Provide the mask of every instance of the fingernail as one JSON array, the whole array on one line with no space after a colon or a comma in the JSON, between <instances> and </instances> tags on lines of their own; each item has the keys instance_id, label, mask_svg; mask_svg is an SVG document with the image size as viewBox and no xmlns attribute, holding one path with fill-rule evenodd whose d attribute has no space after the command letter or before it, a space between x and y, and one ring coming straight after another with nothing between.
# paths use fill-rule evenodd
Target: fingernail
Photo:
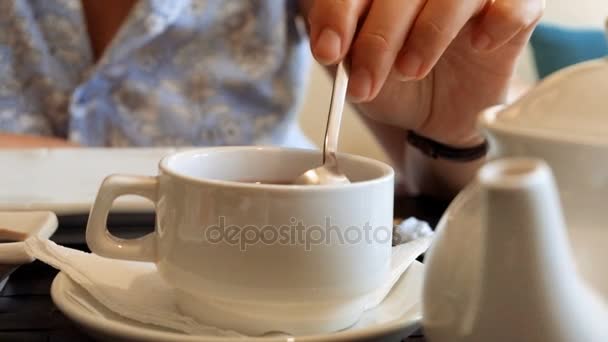
<instances>
[{"instance_id":1,"label":"fingernail","mask_svg":"<svg viewBox=\"0 0 608 342\"><path fill-rule=\"evenodd\" d=\"M350 74L349 87L349 97L352 101L357 102L363 101L369 98L371 92L372 84L372 80L370 72L364 68L357 68Z\"/></svg>"},{"instance_id":2,"label":"fingernail","mask_svg":"<svg viewBox=\"0 0 608 342\"><path fill-rule=\"evenodd\" d=\"M397 66L397 72L403 81L407 81L417 79L420 74L422 66L422 59L414 53L408 53L404 55L404 56Z\"/></svg>"},{"instance_id":3,"label":"fingernail","mask_svg":"<svg viewBox=\"0 0 608 342\"><path fill-rule=\"evenodd\" d=\"M484 33L480 33L475 39L473 43L473 48L479 51L483 51L488 50L492 42L490 36Z\"/></svg>"},{"instance_id":4,"label":"fingernail","mask_svg":"<svg viewBox=\"0 0 608 342\"><path fill-rule=\"evenodd\" d=\"M341 48L341 41L340 36L333 30L325 27L322 31L317 40L315 47L315 56L321 63L328 64L333 62L339 57Z\"/></svg>"}]
</instances>

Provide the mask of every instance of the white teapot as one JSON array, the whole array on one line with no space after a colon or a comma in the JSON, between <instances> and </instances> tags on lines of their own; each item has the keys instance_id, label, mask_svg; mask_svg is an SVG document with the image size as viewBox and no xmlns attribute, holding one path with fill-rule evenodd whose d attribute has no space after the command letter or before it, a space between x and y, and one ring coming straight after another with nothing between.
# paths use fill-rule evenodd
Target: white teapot
<instances>
[{"instance_id":1,"label":"white teapot","mask_svg":"<svg viewBox=\"0 0 608 342\"><path fill-rule=\"evenodd\" d=\"M425 333L431 342L490 341L528 341L533 342L608 341L608 272L603 268L608 256L608 58L580 64L556 73L510 106L490 108L481 115L480 123L490 138L494 157L502 158L489 162L479 171L477 179L454 200L438 225L435 240L425 259L427 267L423 295L424 325Z\"/></svg>"}]
</instances>

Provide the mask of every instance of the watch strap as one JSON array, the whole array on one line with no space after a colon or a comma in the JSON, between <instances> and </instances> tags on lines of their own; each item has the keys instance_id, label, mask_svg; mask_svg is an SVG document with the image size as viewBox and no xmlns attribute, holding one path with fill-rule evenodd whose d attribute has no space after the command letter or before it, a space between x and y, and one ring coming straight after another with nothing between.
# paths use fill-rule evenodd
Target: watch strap
<instances>
[{"instance_id":1,"label":"watch strap","mask_svg":"<svg viewBox=\"0 0 608 342\"><path fill-rule=\"evenodd\" d=\"M450 146L420 135L412 131L408 131L407 139L408 143L419 150L425 155L435 159L443 159L460 162L468 162L477 160L486 156L488 152L489 146L487 139L475 146L463 148Z\"/></svg>"}]
</instances>

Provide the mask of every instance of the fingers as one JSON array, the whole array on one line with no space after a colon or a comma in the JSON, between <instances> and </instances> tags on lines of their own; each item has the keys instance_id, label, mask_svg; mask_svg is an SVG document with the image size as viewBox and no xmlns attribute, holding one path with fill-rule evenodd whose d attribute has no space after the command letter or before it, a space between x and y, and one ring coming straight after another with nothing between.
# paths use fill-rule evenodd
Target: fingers
<instances>
[{"instance_id":1,"label":"fingers","mask_svg":"<svg viewBox=\"0 0 608 342\"><path fill-rule=\"evenodd\" d=\"M349 93L351 100L358 102L371 101L377 96L392 71L402 81L419 80L427 76L457 37L459 42L464 40L472 51L492 51L514 40L525 40L543 13L545 0L362 0L317 0L307 9L312 51L318 62L327 65L337 64L348 52L351 60L351 76L349 84ZM458 43L459 50L465 47Z\"/></svg>"},{"instance_id":2,"label":"fingers","mask_svg":"<svg viewBox=\"0 0 608 342\"><path fill-rule=\"evenodd\" d=\"M428 74L463 27L479 8L479 1L428 0L418 16L405 44L396 61L395 66L396 73L403 81L422 79Z\"/></svg>"},{"instance_id":3,"label":"fingers","mask_svg":"<svg viewBox=\"0 0 608 342\"><path fill-rule=\"evenodd\" d=\"M492 51L504 45L521 32L535 25L541 17L543 13L545 5L545 0L498 0L490 4L480 19L478 26L472 38L472 44L474 48L480 51Z\"/></svg>"},{"instance_id":4,"label":"fingers","mask_svg":"<svg viewBox=\"0 0 608 342\"><path fill-rule=\"evenodd\" d=\"M394 62L417 15L424 4L426 0L398 0L390 1L382 0L380 1L373 1L363 25L356 37L352 47L351 66L351 75L349 83L349 96L354 102L370 100L378 94L392 69Z\"/></svg>"},{"instance_id":5,"label":"fingers","mask_svg":"<svg viewBox=\"0 0 608 342\"><path fill-rule=\"evenodd\" d=\"M350 46L356 31L359 19L366 10L369 4L369 0L319 0L315 1L309 13L308 18L310 28L311 46L313 54L319 62L326 65L333 64L342 59L345 55Z\"/></svg>"}]
</instances>

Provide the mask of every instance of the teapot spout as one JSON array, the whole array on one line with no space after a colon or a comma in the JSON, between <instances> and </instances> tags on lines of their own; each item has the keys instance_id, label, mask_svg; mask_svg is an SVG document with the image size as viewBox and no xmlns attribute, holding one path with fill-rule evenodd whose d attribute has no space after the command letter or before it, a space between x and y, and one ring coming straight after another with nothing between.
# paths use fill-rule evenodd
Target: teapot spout
<instances>
[{"instance_id":1,"label":"teapot spout","mask_svg":"<svg viewBox=\"0 0 608 342\"><path fill-rule=\"evenodd\" d=\"M608 328L605 324L608 314L603 302L585 284L577 272L569 242L559 197L551 169L542 160L523 158L514 158L494 161L483 167L478 174L478 179L484 198L482 253L483 257L479 298L470 332L473 341L586 341L608 341Z\"/></svg>"}]
</instances>

